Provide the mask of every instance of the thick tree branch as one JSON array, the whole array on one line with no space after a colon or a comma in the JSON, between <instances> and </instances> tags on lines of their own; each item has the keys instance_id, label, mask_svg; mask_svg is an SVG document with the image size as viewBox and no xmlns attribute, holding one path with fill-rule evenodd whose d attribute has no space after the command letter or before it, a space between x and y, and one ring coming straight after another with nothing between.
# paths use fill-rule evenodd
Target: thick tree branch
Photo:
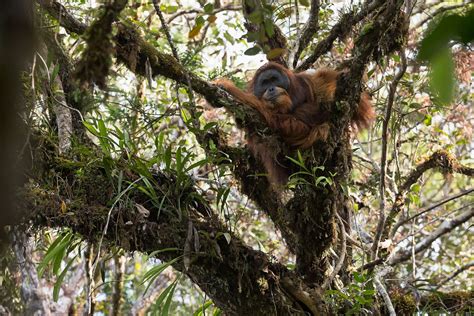
<instances>
[{"instance_id":1,"label":"thick tree branch","mask_svg":"<svg viewBox=\"0 0 474 316\"><path fill-rule=\"evenodd\" d=\"M106 80L112 63L111 56L113 51L112 32L112 25L118 18L121 12L125 7L128 1L126 0L114 0L103 5L101 15L91 25L85 35L87 46L79 62L76 67L76 74L82 84L87 86L90 83L94 83L103 89L106 85Z\"/></svg>"},{"instance_id":2,"label":"thick tree branch","mask_svg":"<svg viewBox=\"0 0 474 316\"><path fill-rule=\"evenodd\" d=\"M254 314L258 315L285 314L289 308L293 310L298 306L297 299L287 295L284 286L279 283L282 278L289 278L295 284L299 284L307 292L315 294L298 279L295 273L288 271L284 266L273 262L263 253L247 246L213 215L206 211L209 207L192 187L173 190L177 183L173 176L158 172L154 177L155 192L159 203L153 203L148 196L137 190L130 191L126 198L128 202L113 209L107 231L104 236L104 245L116 245L130 251L151 252L158 249L177 248L178 252L164 252L157 255L161 260L171 260L182 254L186 241L189 220L199 233L194 237L199 239L199 250L193 247L190 266L186 270L181 259L172 266L187 275L209 295L217 305L231 315ZM43 190L32 184L24 190L22 198L23 203L22 208L33 210L28 219L38 226L68 227L88 240L97 241L100 237L101 228L106 224L108 210L107 201L114 199L114 190L110 180L100 171L101 167L89 165L80 179L76 179L75 167L70 165L61 165L60 161L52 160L47 165L57 167L56 172L64 179L69 179L65 197L59 192ZM137 204L141 205L150 211L150 215L145 217L126 205L132 206ZM133 179L139 179L129 170L123 171ZM231 235L230 243L224 237L223 233ZM65 204L68 212L61 212ZM179 204L180 210L181 218L177 215ZM255 306L259 306L259 310L255 312Z\"/></svg>"},{"instance_id":3,"label":"thick tree branch","mask_svg":"<svg viewBox=\"0 0 474 316\"><path fill-rule=\"evenodd\" d=\"M364 3L362 9L358 13L352 12L344 14L340 19L339 22L334 25L326 38L318 43L314 49L311 55L306 58L301 64L296 67L296 71L302 71L308 69L316 62L319 57L331 50L332 47L336 39L344 39L351 31L353 26L361 21L385 3L385 0L376 0L370 3L368 1Z\"/></svg>"},{"instance_id":4,"label":"thick tree branch","mask_svg":"<svg viewBox=\"0 0 474 316\"><path fill-rule=\"evenodd\" d=\"M312 0L310 10L309 16L307 21L301 30L298 34L294 44L289 53L288 64L295 68L296 68L300 55L314 37L319 28L319 18L320 0Z\"/></svg>"},{"instance_id":5,"label":"thick tree branch","mask_svg":"<svg viewBox=\"0 0 474 316\"><path fill-rule=\"evenodd\" d=\"M134 29L123 24L118 25L119 32L116 38L117 42L116 49L117 56L132 72L145 77L147 64L151 67L154 75L162 75L184 85L190 84L195 91L205 96L211 104L218 107L223 106L233 114L239 127L246 128L250 133L257 132L271 142L281 143L278 137L271 132L256 111L234 99L225 91L201 79L195 75L186 71L172 56L158 52L154 47L144 41ZM286 226L286 222L282 220L282 213L283 205L279 202L267 181L266 177L257 177L253 175L266 173L263 166L255 160L247 149L230 148L223 144L219 135L207 134L199 141L205 145L211 139L223 154L220 158L230 159L235 167L234 174L242 182L243 192L256 202L272 219L280 230L292 250L295 246L295 238ZM52 15L67 10L63 7L60 11L56 10L47 11ZM65 27L69 25L79 24L71 20L61 25ZM67 14L68 19L74 19L71 14Z\"/></svg>"}]
</instances>

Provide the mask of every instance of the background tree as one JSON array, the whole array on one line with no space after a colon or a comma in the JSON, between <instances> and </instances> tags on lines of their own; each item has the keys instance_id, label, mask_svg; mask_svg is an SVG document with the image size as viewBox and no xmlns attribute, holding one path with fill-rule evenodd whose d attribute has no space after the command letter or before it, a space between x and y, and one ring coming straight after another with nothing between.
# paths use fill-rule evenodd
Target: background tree
<instances>
[{"instance_id":1,"label":"background tree","mask_svg":"<svg viewBox=\"0 0 474 316\"><path fill-rule=\"evenodd\" d=\"M7 227L10 245L2 257L0 310L6 313L104 313L116 315L129 313L263 315L355 313L411 314L417 311L467 311L473 309L470 219L474 216L472 189L472 69L471 34L458 27L442 38L443 54L420 56L434 63L430 88L430 69L417 60L418 46L426 29L430 35L451 25L443 19L458 19L471 26L473 6L465 3L388 0L354 1L332 4L322 1L272 2L246 0L242 3L212 2L148 2L117 0L86 4L82 1L37 0L34 19L41 39L22 81L26 109L19 112L28 129L27 141L21 143L20 157L28 162L25 171L26 179L17 195L17 214L23 214L22 225ZM297 71L324 66L345 70L338 80L336 99L330 110L328 141L297 153L269 130L258 113L210 82L219 77L230 77L242 88L254 70L270 59ZM264 175L265 170L245 146L244 132L258 135L295 166L295 172L284 192L275 192ZM372 128L355 138L349 131L349 121L363 88L372 93L378 119ZM440 89L440 68L446 79L455 78L455 91ZM440 37L430 36L424 43L428 49Z\"/></svg>"}]
</instances>

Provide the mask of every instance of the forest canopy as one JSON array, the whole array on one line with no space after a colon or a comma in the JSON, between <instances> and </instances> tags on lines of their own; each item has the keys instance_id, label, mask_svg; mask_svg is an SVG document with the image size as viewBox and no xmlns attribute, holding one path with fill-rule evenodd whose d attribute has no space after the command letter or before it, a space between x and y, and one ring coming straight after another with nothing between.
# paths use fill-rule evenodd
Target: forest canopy
<instances>
[{"instance_id":1,"label":"forest canopy","mask_svg":"<svg viewBox=\"0 0 474 316\"><path fill-rule=\"evenodd\" d=\"M0 215L0 314L161 315L411 315L417 313L469 313L474 311L474 262L472 229L474 212L473 70L474 6L467 1L403 0L326 1L206 0L193 1L86 0L8 0L0 4L0 111L0 145L4 150L0 171L1 210ZM256 91L270 80L279 80L277 90Z\"/></svg>"}]
</instances>

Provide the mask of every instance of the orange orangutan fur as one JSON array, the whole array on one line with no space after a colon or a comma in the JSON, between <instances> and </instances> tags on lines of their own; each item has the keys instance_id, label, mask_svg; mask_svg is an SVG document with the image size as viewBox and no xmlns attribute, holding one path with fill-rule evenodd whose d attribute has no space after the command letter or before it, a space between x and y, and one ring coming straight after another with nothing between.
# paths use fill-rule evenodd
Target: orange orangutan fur
<instances>
[{"instance_id":1,"label":"orange orangutan fur","mask_svg":"<svg viewBox=\"0 0 474 316\"><path fill-rule=\"evenodd\" d=\"M334 99L336 89L337 79L340 72L326 68L298 73L294 73L281 65L276 63L268 63L260 68L249 83L248 92L244 92L238 88L230 81L226 79L221 79L215 82L242 102L256 109L264 118L270 128L281 135L286 143L295 148L305 149L311 147L317 140L326 141L330 127L328 123L329 115L323 108L322 104L330 104ZM284 163L278 162L274 152L259 136L249 136L248 143L250 148L257 159L261 160L269 176L270 182L278 184L286 184L289 175ZM257 82L257 78L267 70L276 70L290 80L288 89L275 87L277 96L270 101L262 97L255 96L252 92ZM362 92L359 105L351 120L353 126L358 129L367 128L371 124L375 115L368 92Z\"/></svg>"}]
</instances>

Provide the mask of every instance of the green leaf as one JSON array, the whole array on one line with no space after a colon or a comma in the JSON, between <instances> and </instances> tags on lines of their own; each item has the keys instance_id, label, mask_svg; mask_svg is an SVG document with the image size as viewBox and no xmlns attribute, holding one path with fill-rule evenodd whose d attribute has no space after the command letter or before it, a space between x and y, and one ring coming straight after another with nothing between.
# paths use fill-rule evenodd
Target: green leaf
<instances>
[{"instance_id":1,"label":"green leaf","mask_svg":"<svg viewBox=\"0 0 474 316\"><path fill-rule=\"evenodd\" d=\"M204 7L204 11L205 13L210 14L212 13L214 9L214 5L211 3L207 3Z\"/></svg>"},{"instance_id":2,"label":"green leaf","mask_svg":"<svg viewBox=\"0 0 474 316\"><path fill-rule=\"evenodd\" d=\"M243 53L246 55L253 56L259 53L261 50L258 46L254 46L254 47L248 49Z\"/></svg>"},{"instance_id":3,"label":"green leaf","mask_svg":"<svg viewBox=\"0 0 474 316\"><path fill-rule=\"evenodd\" d=\"M266 54L268 60L276 59L277 58L281 56L285 51L285 49L283 48L275 48L271 50Z\"/></svg>"},{"instance_id":4,"label":"green leaf","mask_svg":"<svg viewBox=\"0 0 474 316\"><path fill-rule=\"evenodd\" d=\"M425 124L423 125L430 126L432 123L432 116L428 114L424 117L423 123Z\"/></svg>"},{"instance_id":5,"label":"green leaf","mask_svg":"<svg viewBox=\"0 0 474 316\"><path fill-rule=\"evenodd\" d=\"M161 315L164 316L168 316L169 312L169 309L174 292L177 285L177 280L173 283L172 287L167 296L167 298L163 307Z\"/></svg>"},{"instance_id":6,"label":"green leaf","mask_svg":"<svg viewBox=\"0 0 474 316\"><path fill-rule=\"evenodd\" d=\"M44 274L45 269L50 262L54 262L57 266L56 260L57 262L58 258L62 259L64 255L64 251L69 244L70 246L70 242L73 236L72 232L65 232L59 236L51 245L48 249L43 259L39 264L37 269L40 277ZM59 269L58 267L55 268Z\"/></svg>"},{"instance_id":7,"label":"green leaf","mask_svg":"<svg viewBox=\"0 0 474 316\"><path fill-rule=\"evenodd\" d=\"M307 0L300 0L299 3L304 6L307 7L311 6L310 5L309 1Z\"/></svg>"},{"instance_id":8,"label":"green leaf","mask_svg":"<svg viewBox=\"0 0 474 316\"><path fill-rule=\"evenodd\" d=\"M262 11L257 9L258 10L253 11L252 13L248 15L248 20L254 24L258 25L262 23L263 20L263 16Z\"/></svg>"},{"instance_id":9,"label":"green leaf","mask_svg":"<svg viewBox=\"0 0 474 316\"><path fill-rule=\"evenodd\" d=\"M451 52L448 48L444 48L435 55L432 60L432 70L430 78L430 83L433 94L439 96L439 101L445 104L451 102L454 96L455 75L454 74L454 64Z\"/></svg>"},{"instance_id":10,"label":"green leaf","mask_svg":"<svg viewBox=\"0 0 474 316\"><path fill-rule=\"evenodd\" d=\"M143 282L142 280L141 284L148 282L148 284L145 289L145 293L146 293L148 289L152 284L155 279L167 268L180 259L183 256L179 256L179 257L173 259L167 262L165 262L156 266L155 266L146 272L143 277ZM167 290L163 291L164 292Z\"/></svg>"},{"instance_id":11,"label":"green leaf","mask_svg":"<svg viewBox=\"0 0 474 316\"><path fill-rule=\"evenodd\" d=\"M78 256L76 256L70 260L69 261L66 266L61 273L57 278L53 289L53 298L56 303L59 297L59 293L65 276L66 276L67 272L76 258Z\"/></svg>"},{"instance_id":12,"label":"green leaf","mask_svg":"<svg viewBox=\"0 0 474 316\"><path fill-rule=\"evenodd\" d=\"M231 235L228 233L224 233L223 235L226 239L227 243L230 244L231 240Z\"/></svg>"},{"instance_id":13,"label":"green leaf","mask_svg":"<svg viewBox=\"0 0 474 316\"><path fill-rule=\"evenodd\" d=\"M212 306L213 302L210 300L207 301L199 307L199 309L194 312L193 315L194 316L199 316L203 315L203 312L211 306Z\"/></svg>"},{"instance_id":14,"label":"green leaf","mask_svg":"<svg viewBox=\"0 0 474 316\"><path fill-rule=\"evenodd\" d=\"M196 25L200 27L202 27L205 23L206 20L205 20L203 16L201 16L201 15L197 17L196 20Z\"/></svg>"},{"instance_id":15,"label":"green leaf","mask_svg":"<svg viewBox=\"0 0 474 316\"><path fill-rule=\"evenodd\" d=\"M167 14L171 14L176 13L179 8L179 6L173 5L167 5L162 4L160 7L161 11L162 11Z\"/></svg>"}]
</instances>

